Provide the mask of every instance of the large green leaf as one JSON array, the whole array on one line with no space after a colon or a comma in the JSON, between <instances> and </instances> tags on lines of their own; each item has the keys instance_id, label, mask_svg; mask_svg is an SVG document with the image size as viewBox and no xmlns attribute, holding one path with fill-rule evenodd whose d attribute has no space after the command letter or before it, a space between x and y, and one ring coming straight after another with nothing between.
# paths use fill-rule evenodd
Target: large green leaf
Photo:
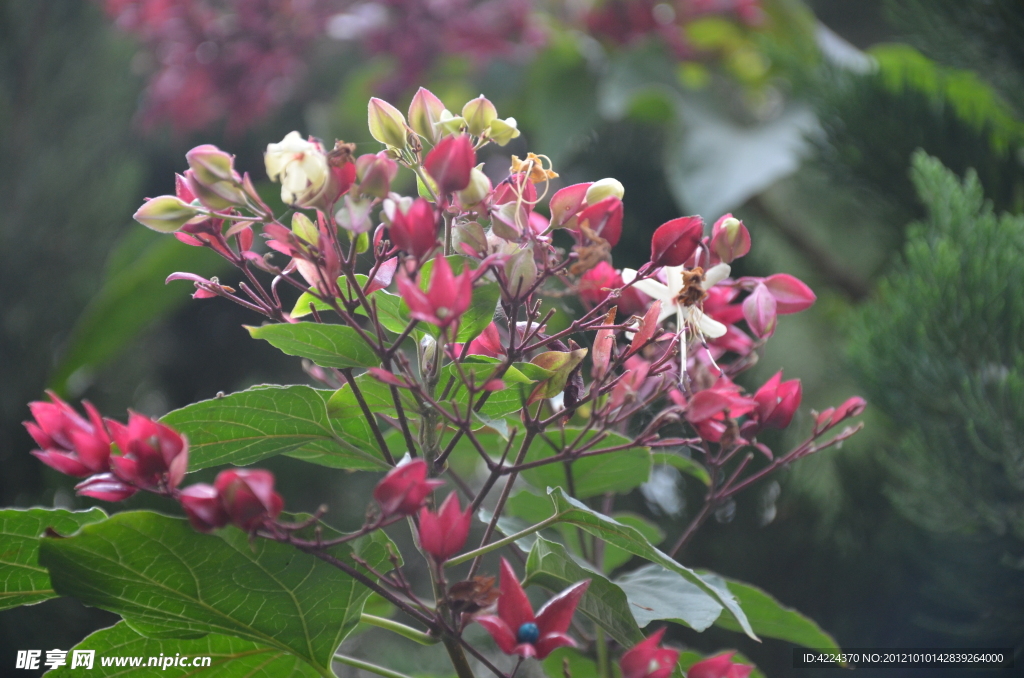
<instances>
[{"instance_id":1,"label":"large green leaf","mask_svg":"<svg viewBox=\"0 0 1024 678\"><path fill-rule=\"evenodd\" d=\"M554 504L555 510L561 521L576 525L582 529L628 552L662 566L678 574L684 579L694 584L717 600L735 619L740 628L750 637L757 638L744 612L729 591L711 585L694 571L679 564L666 554L656 548L636 529L622 524L604 515L594 511L582 503L566 494L561 487L548 488L548 493Z\"/></svg>"},{"instance_id":2,"label":"large green leaf","mask_svg":"<svg viewBox=\"0 0 1024 678\"><path fill-rule=\"evenodd\" d=\"M286 354L310 359L319 366L333 368L374 367L381 365L378 356L353 328L344 325L307 322L269 324L258 327L246 326L253 338L265 340Z\"/></svg>"},{"instance_id":3,"label":"large green leaf","mask_svg":"<svg viewBox=\"0 0 1024 678\"><path fill-rule=\"evenodd\" d=\"M572 462L572 473L576 497L586 498L601 495L607 492L626 493L649 480L652 462L649 450L643 447L634 447L605 454L580 458ZM524 471L523 476L530 483L539 489L556 486L569 487L564 463L553 463ZM592 440L595 434L591 431L583 432L578 428L567 427L549 436L556 446L565 447L582 437L577 449ZM543 439L535 439L526 457L527 462L537 461L553 456L559 452ZM616 433L609 433L591 449L596 450L628 444L628 439Z\"/></svg>"},{"instance_id":4,"label":"large green leaf","mask_svg":"<svg viewBox=\"0 0 1024 678\"><path fill-rule=\"evenodd\" d=\"M260 386L229 395L195 403L167 414L160 420L187 435L190 445L190 471L224 464L247 465L277 454L287 454L323 465L346 469L367 470L386 468L369 428L362 416L330 417L327 404L336 392L301 385L287 386Z\"/></svg>"},{"instance_id":5,"label":"large green leaf","mask_svg":"<svg viewBox=\"0 0 1024 678\"><path fill-rule=\"evenodd\" d=\"M649 564L616 579L614 583L621 588L628 600L630 610L638 626L644 627L656 620L666 620L687 625L698 631L704 631L718 619L723 607L701 588L676 573L656 564Z\"/></svg>"},{"instance_id":6,"label":"large green leaf","mask_svg":"<svg viewBox=\"0 0 1024 678\"><path fill-rule=\"evenodd\" d=\"M619 512L611 516L616 521L636 529L652 544L656 546L662 542L666 535L658 526L649 520L637 514L624 512ZM606 545L602 566L603 571L607 573L626 563L632 558L632 554L622 550L613 545Z\"/></svg>"},{"instance_id":7,"label":"large green leaf","mask_svg":"<svg viewBox=\"0 0 1024 678\"><path fill-rule=\"evenodd\" d=\"M529 554L526 565L526 584L538 584L556 592L585 579L591 579L590 584L577 609L607 631L611 637L624 646L629 647L645 638L630 613L626 596L621 589L599 573L576 562L562 545L542 538L537 538Z\"/></svg>"},{"instance_id":8,"label":"large green leaf","mask_svg":"<svg viewBox=\"0 0 1024 678\"><path fill-rule=\"evenodd\" d=\"M725 578L712 573L702 573L702 578L716 588L728 590L737 600L746 614L755 632L760 635L784 640L809 648L822 648L838 652L840 648L834 639L819 627L817 623L791 608L785 607L771 596L757 587ZM716 625L735 631L741 630L734 619L724 614L716 621Z\"/></svg>"},{"instance_id":9,"label":"large green leaf","mask_svg":"<svg viewBox=\"0 0 1024 678\"><path fill-rule=\"evenodd\" d=\"M51 585L49 574L38 562L39 543L45 530L50 527L59 534L70 534L75 532L83 525L100 521L108 517L101 509L95 508L85 511L73 512L62 509L32 508L34 509L0 509L0 610L25 605L34 604L57 596Z\"/></svg>"},{"instance_id":10,"label":"large green leaf","mask_svg":"<svg viewBox=\"0 0 1024 678\"><path fill-rule=\"evenodd\" d=\"M313 678L319 675L315 669L301 659L280 649L238 638L216 634L209 634L197 639L152 639L138 633L123 621L112 627L96 631L84 639L69 652L66 665L45 674L48 678L80 678L83 667L71 668L73 650L91 650L95 652L93 664L87 675L108 678L124 676L137 677L185 678L191 676L206 678ZM160 659L161 655L168 658L186 657L185 666L147 666L150 658ZM192 660L209 657L209 667L191 667Z\"/></svg>"},{"instance_id":11,"label":"large green leaf","mask_svg":"<svg viewBox=\"0 0 1024 678\"><path fill-rule=\"evenodd\" d=\"M164 280L171 273L177 271L195 271L205 275L215 274L227 266L227 262L208 249L186 246L173 238L152 233L137 226L122 242L119 251L114 252L107 277L99 291L76 321L66 346L50 380L50 386L61 395L67 395L71 389L68 380L77 373L83 374L99 369L156 320L189 301L189 285L184 283L165 285ZM116 265L118 260L123 260L123 265Z\"/></svg>"},{"instance_id":12,"label":"large green leaf","mask_svg":"<svg viewBox=\"0 0 1024 678\"><path fill-rule=\"evenodd\" d=\"M270 540L251 541L246 533L231 527L209 535L196 533L186 521L148 512L126 512L85 528L71 538L44 540L40 546L40 562L49 569L55 590L90 605L121 614L127 619L188 634L207 633L231 635L289 652L309 662L321 675L330 676L331 658L342 640L356 625L369 590L338 569L313 556ZM372 568L387 562L385 534L378 532L353 547L347 544L330 549L333 556L347 560L355 547Z\"/></svg>"}]
</instances>

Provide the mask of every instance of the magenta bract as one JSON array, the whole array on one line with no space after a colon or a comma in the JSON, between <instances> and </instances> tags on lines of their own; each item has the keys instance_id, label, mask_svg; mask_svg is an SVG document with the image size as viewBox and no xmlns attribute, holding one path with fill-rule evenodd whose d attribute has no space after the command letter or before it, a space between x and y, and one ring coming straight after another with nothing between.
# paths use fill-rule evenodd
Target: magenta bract
<instances>
[{"instance_id":1,"label":"magenta bract","mask_svg":"<svg viewBox=\"0 0 1024 678\"><path fill-rule=\"evenodd\" d=\"M394 515L411 515L421 508L428 495L436 488L444 485L443 481L426 479L428 471L426 462L421 459L414 459L392 469L375 487L373 495L381 510L382 515L386 517Z\"/></svg>"},{"instance_id":2,"label":"magenta bract","mask_svg":"<svg viewBox=\"0 0 1024 678\"><path fill-rule=\"evenodd\" d=\"M485 615L476 617L475 621L484 627L504 653L542 659L559 647L575 645L575 641L566 634L577 606L590 583L589 579L575 584L548 601L535 615L528 599L508 561L502 558L499 585L501 594L497 602L497 615Z\"/></svg>"},{"instance_id":3,"label":"magenta bract","mask_svg":"<svg viewBox=\"0 0 1024 678\"><path fill-rule=\"evenodd\" d=\"M668 678L673 672L680 655L679 651L661 647L660 644L666 628L661 628L649 637L636 645L625 653L620 660L620 666L623 678Z\"/></svg>"},{"instance_id":4,"label":"magenta bract","mask_svg":"<svg viewBox=\"0 0 1024 678\"><path fill-rule=\"evenodd\" d=\"M656 229L652 237L651 252L651 263L655 267L684 265L694 254L703 236L704 223L702 218L698 216L690 216L675 219L667 222Z\"/></svg>"},{"instance_id":5,"label":"magenta bract","mask_svg":"<svg viewBox=\"0 0 1024 678\"><path fill-rule=\"evenodd\" d=\"M463 513L458 497L452 491L435 514L424 507L419 511L419 538L421 547L439 563L443 562L460 551L464 545L469 533L473 512L471 506Z\"/></svg>"},{"instance_id":6,"label":"magenta bract","mask_svg":"<svg viewBox=\"0 0 1024 678\"><path fill-rule=\"evenodd\" d=\"M219 494L224 508L232 524L246 531L252 531L269 521L276 519L283 509L283 500L274 490L274 475L268 471L256 469L234 469L223 471L218 475L214 484L215 491ZM192 506L198 509L198 500Z\"/></svg>"}]
</instances>

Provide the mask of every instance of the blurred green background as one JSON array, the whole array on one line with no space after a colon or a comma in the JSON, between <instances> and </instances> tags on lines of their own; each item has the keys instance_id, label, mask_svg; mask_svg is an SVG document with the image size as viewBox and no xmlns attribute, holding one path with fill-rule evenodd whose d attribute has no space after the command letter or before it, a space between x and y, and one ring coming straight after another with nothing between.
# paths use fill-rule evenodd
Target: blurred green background
<instances>
[{"instance_id":1,"label":"blurred green background","mask_svg":"<svg viewBox=\"0 0 1024 678\"><path fill-rule=\"evenodd\" d=\"M626 225L614 259L619 267L643 263L654 227L681 214L701 214L708 222L731 210L747 223L755 243L738 274L793 273L820 295L811 312L786 318L744 385L755 387L780 368L804 382L803 415L786 435L794 441L809 427L809 414L858 393L868 399L867 428L843 447L810 458L741 498L733 513L707 527L688 550L686 562L758 585L814 619L845 647L1010 647L1024 660L1024 207L1024 6L1016 0L845 0L737 2L392 2L170 2L13 0L0 4L0 235L5 256L0 281L0 506L88 506L66 479L36 461L21 423L48 386L118 417L129 407L151 415L260 382L305 382L301 368L240 328L254 317L220 300L191 301L186 284L163 285L166 275L179 269L231 278L214 256L146 231L130 219L143 197L169 193L189 147L213 142L238 155L236 165L264 184L262 149L291 130L366 144L365 100L379 93L403 109L418 85L428 86L454 109L481 91L518 122L524 136L488 157L490 170L529 150L550 155L565 184L615 176L625 185ZM16 649L68 648L113 617L64 599L0 613L0 672L11 672ZM271 462L291 509L308 511L323 503L360 518L369 492L365 478ZM714 630L699 635L677 627L672 639L705 652L736 646L771 676L794 675L789 647ZM661 527L677 534L701 499L700 487L671 476L679 511L661 511ZM403 645L394 668L431 674L444 666ZM213 6L221 23L198 26L183 7ZM370 657L379 638L368 632L351 641Z\"/></svg>"}]
</instances>

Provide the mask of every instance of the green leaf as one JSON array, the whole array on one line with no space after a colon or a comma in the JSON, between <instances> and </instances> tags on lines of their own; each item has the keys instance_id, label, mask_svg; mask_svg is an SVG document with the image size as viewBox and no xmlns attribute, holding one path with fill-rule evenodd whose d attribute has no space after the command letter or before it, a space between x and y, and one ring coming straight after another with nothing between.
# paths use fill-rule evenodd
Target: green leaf
<instances>
[{"instance_id":1,"label":"green leaf","mask_svg":"<svg viewBox=\"0 0 1024 678\"><path fill-rule=\"evenodd\" d=\"M330 304L307 292L303 292L299 297L293 307L289 315L293 318L300 318L311 315L310 305L312 304L315 309L321 313L334 310Z\"/></svg>"},{"instance_id":2,"label":"green leaf","mask_svg":"<svg viewBox=\"0 0 1024 678\"><path fill-rule=\"evenodd\" d=\"M307 322L270 324L258 327L246 326L252 338L265 340L286 354L306 358L323 367L333 368L376 367L380 365L379 357L354 329L344 325Z\"/></svg>"},{"instance_id":3,"label":"green leaf","mask_svg":"<svg viewBox=\"0 0 1024 678\"><path fill-rule=\"evenodd\" d=\"M572 678L599 678L596 662L582 655L579 650L568 647L563 647L555 650L541 663L546 675L550 678L565 678L564 663L568 662L569 674Z\"/></svg>"},{"instance_id":4,"label":"green leaf","mask_svg":"<svg viewBox=\"0 0 1024 678\"><path fill-rule=\"evenodd\" d=\"M618 522L636 529L653 545L657 545L664 540L665 534L656 524L637 514L624 512L612 514L612 518ZM602 566L603 571L607 573L626 563L632 558L632 554L613 545L606 545Z\"/></svg>"},{"instance_id":5,"label":"green leaf","mask_svg":"<svg viewBox=\"0 0 1024 678\"><path fill-rule=\"evenodd\" d=\"M717 588L726 590L734 596L746 614L753 629L758 635L785 640L807 648L821 648L839 652L840 648L834 639L820 628L817 623L791 608L785 607L764 591L754 586L728 579L712 573L701 573L702 578L711 585ZM717 620L716 625L734 631L741 631L734 618L724 615Z\"/></svg>"},{"instance_id":6,"label":"green leaf","mask_svg":"<svg viewBox=\"0 0 1024 678\"><path fill-rule=\"evenodd\" d=\"M95 508L85 511L73 512L62 509L0 509L0 610L38 603L57 596L51 585L49 574L38 562L39 543L45 530L50 527L59 534L73 534L83 525L104 520L107 516L101 509Z\"/></svg>"},{"instance_id":7,"label":"green leaf","mask_svg":"<svg viewBox=\"0 0 1024 678\"><path fill-rule=\"evenodd\" d=\"M130 255L123 255L117 249L111 256L110 271L99 290L76 321L64 351L50 379L50 387L64 397L82 387L70 382L79 376L86 377L112 359L150 325L176 308L190 301L191 286L183 282L164 283L165 277L176 271L197 271L205 275L214 274L224 269L227 263L209 249L188 246L170 237L135 228L120 244L119 250L131 250ZM123 266L114 266L121 259L127 260Z\"/></svg>"},{"instance_id":8,"label":"green leaf","mask_svg":"<svg viewBox=\"0 0 1024 678\"><path fill-rule=\"evenodd\" d=\"M580 458L571 463L576 497L587 498L610 492L626 493L650 479L651 457L648 448L634 447L605 454ZM557 462L524 471L522 475L530 484L539 489L557 486L566 487L568 483L564 463ZM550 436L554 443L564 448L582 435L582 439L576 449L592 440L595 434L591 431L584 432L580 429L568 427ZM559 452L542 439L535 439L526 457L526 462L538 461L553 456ZM628 444L628 439L616 433L608 433L592 450Z\"/></svg>"},{"instance_id":9,"label":"green leaf","mask_svg":"<svg viewBox=\"0 0 1024 678\"><path fill-rule=\"evenodd\" d=\"M182 678L199 674L204 678L233 678L239 676L250 678L313 678L319 674L314 668L297 657L279 649L229 636L210 634L197 639L152 639L138 633L123 620L112 627L93 632L68 653L66 665L46 673L47 678L80 678L83 667L70 668L74 649L95 651L93 666L86 675L113 678L117 676ZM160 655L170 658L187 657L188 666L148 666L149 658L160 659ZM191 666L192 660L210 657L210 666L197 668ZM139 667L131 666L134 660L139 660ZM113 665L104 666L105 659ZM117 666L117 660L121 660L122 666Z\"/></svg>"},{"instance_id":10,"label":"green leaf","mask_svg":"<svg viewBox=\"0 0 1024 678\"><path fill-rule=\"evenodd\" d=\"M460 343L470 341L476 338L493 320L496 307L500 299L500 286L495 282L488 282L483 284L479 284L474 287L472 295L472 301L470 306L460 319L455 341Z\"/></svg>"},{"instance_id":11,"label":"green leaf","mask_svg":"<svg viewBox=\"0 0 1024 678\"><path fill-rule=\"evenodd\" d=\"M62 595L74 596L86 604L115 612L129 619L191 633L199 632L232 635L300 656L324 676L330 676L331 659L339 644L356 625L369 590L338 569L291 546L265 540L251 541L246 533L231 527L210 535L196 533L186 521L148 512L126 512L94 525L86 525L77 536L42 541L39 561L49 569L55 589ZM374 568L386 562L385 536L379 532L353 546L346 544L330 549L333 556L347 560L353 549Z\"/></svg>"},{"instance_id":12,"label":"green leaf","mask_svg":"<svg viewBox=\"0 0 1024 678\"><path fill-rule=\"evenodd\" d=\"M706 486L710 486L710 474L701 464L691 458L675 452L656 452L653 456L653 460L655 464L671 466L695 478L701 482Z\"/></svg>"},{"instance_id":13,"label":"green leaf","mask_svg":"<svg viewBox=\"0 0 1024 678\"><path fill-rule=\"evenodd\" d=\"M591 583L579 604L577 609L608 632L611 637L624 646L628 647L643 640L644 636L633 619L626 597L622 590L602 575L577 563L562 545L538 537L527 558L525 584L537 584L556 592L585 579L590 579Z\"/></svg>"},{"instance_id":14,"label":"green leaf","mask_svg":"<svg viewBox=\"0 0 1024 678\"><path fill-rule=\"evenodd\" d=\"M744 613L730 591L724 590L710 584L694 571L681 565L649 543L639 531L592 510L577 500L567 495L561 487L547 489L560 520L578 526L582 529L628 552L662 566L680 575L684 579L694 584L713 597L733 616L741 629L752 638L757 639Z\"/></svg>"},{"instance_id":15,"label":"green leaf","mask_svg":"<svg viewBox=\"0 0 1024 678\"><path fill-rule=\"evenodd\" d=\"M723 606L701 588L676 573L656 564L649 564L616 579L615 582L627 596L630 610L638 626L644 627L656 620L667 620L686 625L700 632L708 628L719 618Z\"/></svg>"},{"instance_id":16,"label":"green leaf","mask_svg":"<svg viewBox=\"0 0 1024 678\"><path fill-rule=\"evenodd\" d=\"M288 386L260 386L229 395L195 403L167 414L161 421L186 435L190 446L190 471L224 464L247 465L278 454L285 454L327 466L355 470L375 470L387 468L362 415L334 418L328 415L328 401L337 395L334 391L314 389L303 385Z\"/></svg>"},{"instance_id":17,"label":"green leaf","mask_svg":"<svg viewBox=\"0 0 1024 678\"><path fill-rule=\"evenodd\" d=\"M503 440L508 441L510 437L510 434L507 421L503 419L496 419L474 411L472 417L482 424L494 430Z\"/></svg>"}]
</instances>

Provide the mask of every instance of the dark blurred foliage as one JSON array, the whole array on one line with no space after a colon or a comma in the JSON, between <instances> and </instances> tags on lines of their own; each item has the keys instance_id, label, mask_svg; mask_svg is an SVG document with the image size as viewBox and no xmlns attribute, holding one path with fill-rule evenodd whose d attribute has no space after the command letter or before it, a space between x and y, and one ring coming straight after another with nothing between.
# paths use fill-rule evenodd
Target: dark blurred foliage
<instances>
[{"instance_id":1,"label":"dark blurred foliage","mask_svg":"<svg viewBox=\"0 0 1024 678\"><path fill-rule=\"evenodd\" d=\"M972 70L994 85L1018 111L1024 112L1024 44L1020 39L1024 31L1024 7L1016 0L886 0L885 8L888 18L901 37L937 61L954 67Z\"/></svg>"},{"instance_id":2,"label":"dark blurred foliage","mask_svg":"<svg viewBox=\"0 0 1024 678\"><path fill-rule=\"evenodd\" d=\"M860 310L851 348L854 364L873 401L888 414L898 434L881 456L890 477L889 494L903 515L927 530L946 552L958 555L940 568L929 567L929 594L943 602L947 614L928 619L935 628L966 637L1012 644L1024 635L1024 336L1024 299L1018 292L1024 285L1024 218L995 213L973 171L961 182L938 162L922 153L915 157L913 181L927 210L927 219L911 226L903 261L880 288L877 299Z\"/></svg>"}]
</instances>

